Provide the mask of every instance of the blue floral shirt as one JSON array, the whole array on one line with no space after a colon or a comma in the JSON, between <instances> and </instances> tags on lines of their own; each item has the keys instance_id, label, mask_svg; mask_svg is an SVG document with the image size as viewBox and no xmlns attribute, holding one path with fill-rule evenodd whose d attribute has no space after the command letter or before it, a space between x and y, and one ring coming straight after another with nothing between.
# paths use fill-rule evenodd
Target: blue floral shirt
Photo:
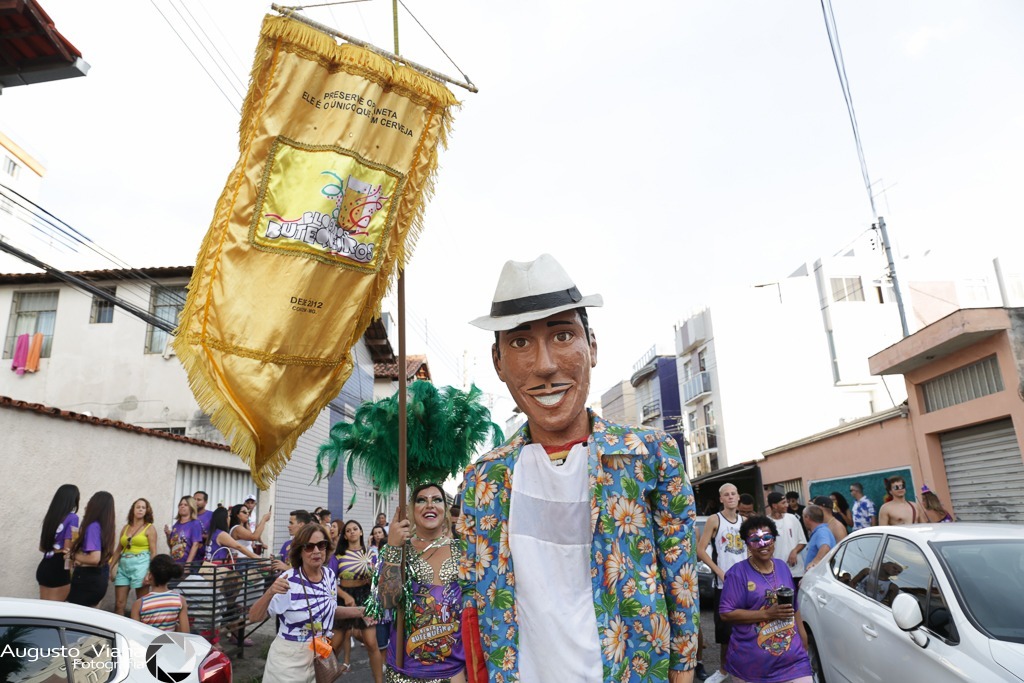
<instances>
[{"instance_id":1,"label":"blue floral shirt","mask_svg":"<svg viewBox=\"0 0 1024 683\"><path fill-rule=\"evenodd\" d=\"M588 440L592 519L594 527L591 570L594 604L602 650L604 681L636 683L667 680L669 671L695 668L699 614L694 528L695 509L692 489L685 472L676 442L664 432L614 425L591 413L592 432ZM503 446L483 456L466 470L459 530L467 546L460 571L467 606L477 606L488 679L495 683L519 682L518 660L519 634L516 617L515 575L507 537L513 473L521 448L530 442L528 426L524 426Z\"/></svg>"}]
</instances>

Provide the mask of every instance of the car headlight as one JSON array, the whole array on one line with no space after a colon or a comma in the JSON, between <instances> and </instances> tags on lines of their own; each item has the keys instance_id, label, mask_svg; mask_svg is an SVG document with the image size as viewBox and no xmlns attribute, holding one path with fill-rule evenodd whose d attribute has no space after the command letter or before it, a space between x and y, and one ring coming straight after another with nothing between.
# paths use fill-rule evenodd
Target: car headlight
<instances>
[{"instance_id":1,"label":"car headlight","mask_svg":"<svg viewBox=\"0 0 1024 683\"><path fill-rule=\"evenodd\" d=\"M703 562L698 562L697 567L697 574L712 574L713 572L707 564Z\"/></svg>"}]
</instances>

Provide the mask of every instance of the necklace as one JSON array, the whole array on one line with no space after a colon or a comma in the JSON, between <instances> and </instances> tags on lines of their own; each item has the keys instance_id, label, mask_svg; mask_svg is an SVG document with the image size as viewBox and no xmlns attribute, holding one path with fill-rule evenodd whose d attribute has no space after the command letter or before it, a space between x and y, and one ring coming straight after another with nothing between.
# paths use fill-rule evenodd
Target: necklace
<instances>
[{"instance_id":1,"label":"necklace","mask_svg":"<svg viewBox=\"0 0 1024 683\"><path fill-rule=\"evenodd\" d=\"M748 561L755 570L765 578L765 582L769 584L771 590L774 591L778 589L776 578L774 561L772 560L770 572L765 572L753 562L752 558L748 558Z\"/></svg>"},{"instance_id":2,"label":"necklace","mask_svg":"<svg viewBox=\"0 0 1024 683\"><path fill-rule=\"evenodd\" d=\"M422 543L428 543L428 545L419 551L421 555L433 549L440 547L449 541L446 535L442 535L433 540L421 538L417 534L414 539Z\"/></svg>"}]
</instances>

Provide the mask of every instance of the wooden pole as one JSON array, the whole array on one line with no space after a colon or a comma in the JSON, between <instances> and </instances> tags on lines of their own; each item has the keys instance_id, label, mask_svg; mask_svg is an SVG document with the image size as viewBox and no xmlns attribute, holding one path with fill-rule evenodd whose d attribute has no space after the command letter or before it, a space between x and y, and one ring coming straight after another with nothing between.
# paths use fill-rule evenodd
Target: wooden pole
<instances>
[{"instance_id":1,"label":"wooden pole","mask_svg":"<svg viewBox=\"0 0 1024 683\"><path fill-rule=\"evenodd\" d=\"M399 520L405 519L407 507L407 378L405 299L404 263L398 263L399 272L397 286L398 326L399 422L398 431L398 456ZM404 664L404 648L405 612L401 599L398 604L396 636L396 665L401 668ZM394 43L394 54L399 55L398 26L398 0L392 0ZM406 557L403 549L400 571L404 595L405 567Z\"/></svg>"}]
</instances>

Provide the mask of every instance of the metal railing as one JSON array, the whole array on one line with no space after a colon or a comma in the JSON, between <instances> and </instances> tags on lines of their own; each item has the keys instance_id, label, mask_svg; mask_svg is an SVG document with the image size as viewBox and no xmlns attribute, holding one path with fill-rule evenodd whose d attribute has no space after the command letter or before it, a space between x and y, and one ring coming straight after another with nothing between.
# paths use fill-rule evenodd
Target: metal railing
<instances>
[{"instance_id":1,"label":"metal railing","mask_svg":"<svg viewBox=\"0 0 1024 683\"><path fill-rule=\"evenodd\" d=\"M717 438L714 425L700 427L687 435L688 440L687 448L689 456L694 456L712 449L717 449Z\"/></svg>"},{"instance_id":2,"label":"metal railing","mask_svg":"<svg viewBox=\"0 0 1024 683\"><path fill-rule=\"evenodd\" d=\"M245 639L267 621L253 624L248 621L248 612L257 599L262 596L278 575L272 570L272 559L255 560L246 558L232 563L215 564L208 562L195 564L184 578L176 582L171 582L169 586L181 592L188 605L190 631L209 638L219 632L222 646L225 650L237 648L238 657L244 658Z\"/></svg>"},{"instance_id":3,"label":"metal railing","mask_svg":"<svg viewBox=\"0 0 1024 683\"><path fill-rule=\"evenodd\" d=\"M706 371L701 371L686 380L683 386L683 401L687 404L702 395L711 392L711 385L710 374Z\"/></svg>"},{"instance_id":4,"label":"metal railing","mask_svg":"<svg viewBox=\"0 0 1024 683\"><path fill-rule=\"evenodd\" d=\"M660 400L655 400L646 404L642 408L642 421L646 423L648 420L656 418L661 415L661 409Z\"/></svg>"}]
</instances>

